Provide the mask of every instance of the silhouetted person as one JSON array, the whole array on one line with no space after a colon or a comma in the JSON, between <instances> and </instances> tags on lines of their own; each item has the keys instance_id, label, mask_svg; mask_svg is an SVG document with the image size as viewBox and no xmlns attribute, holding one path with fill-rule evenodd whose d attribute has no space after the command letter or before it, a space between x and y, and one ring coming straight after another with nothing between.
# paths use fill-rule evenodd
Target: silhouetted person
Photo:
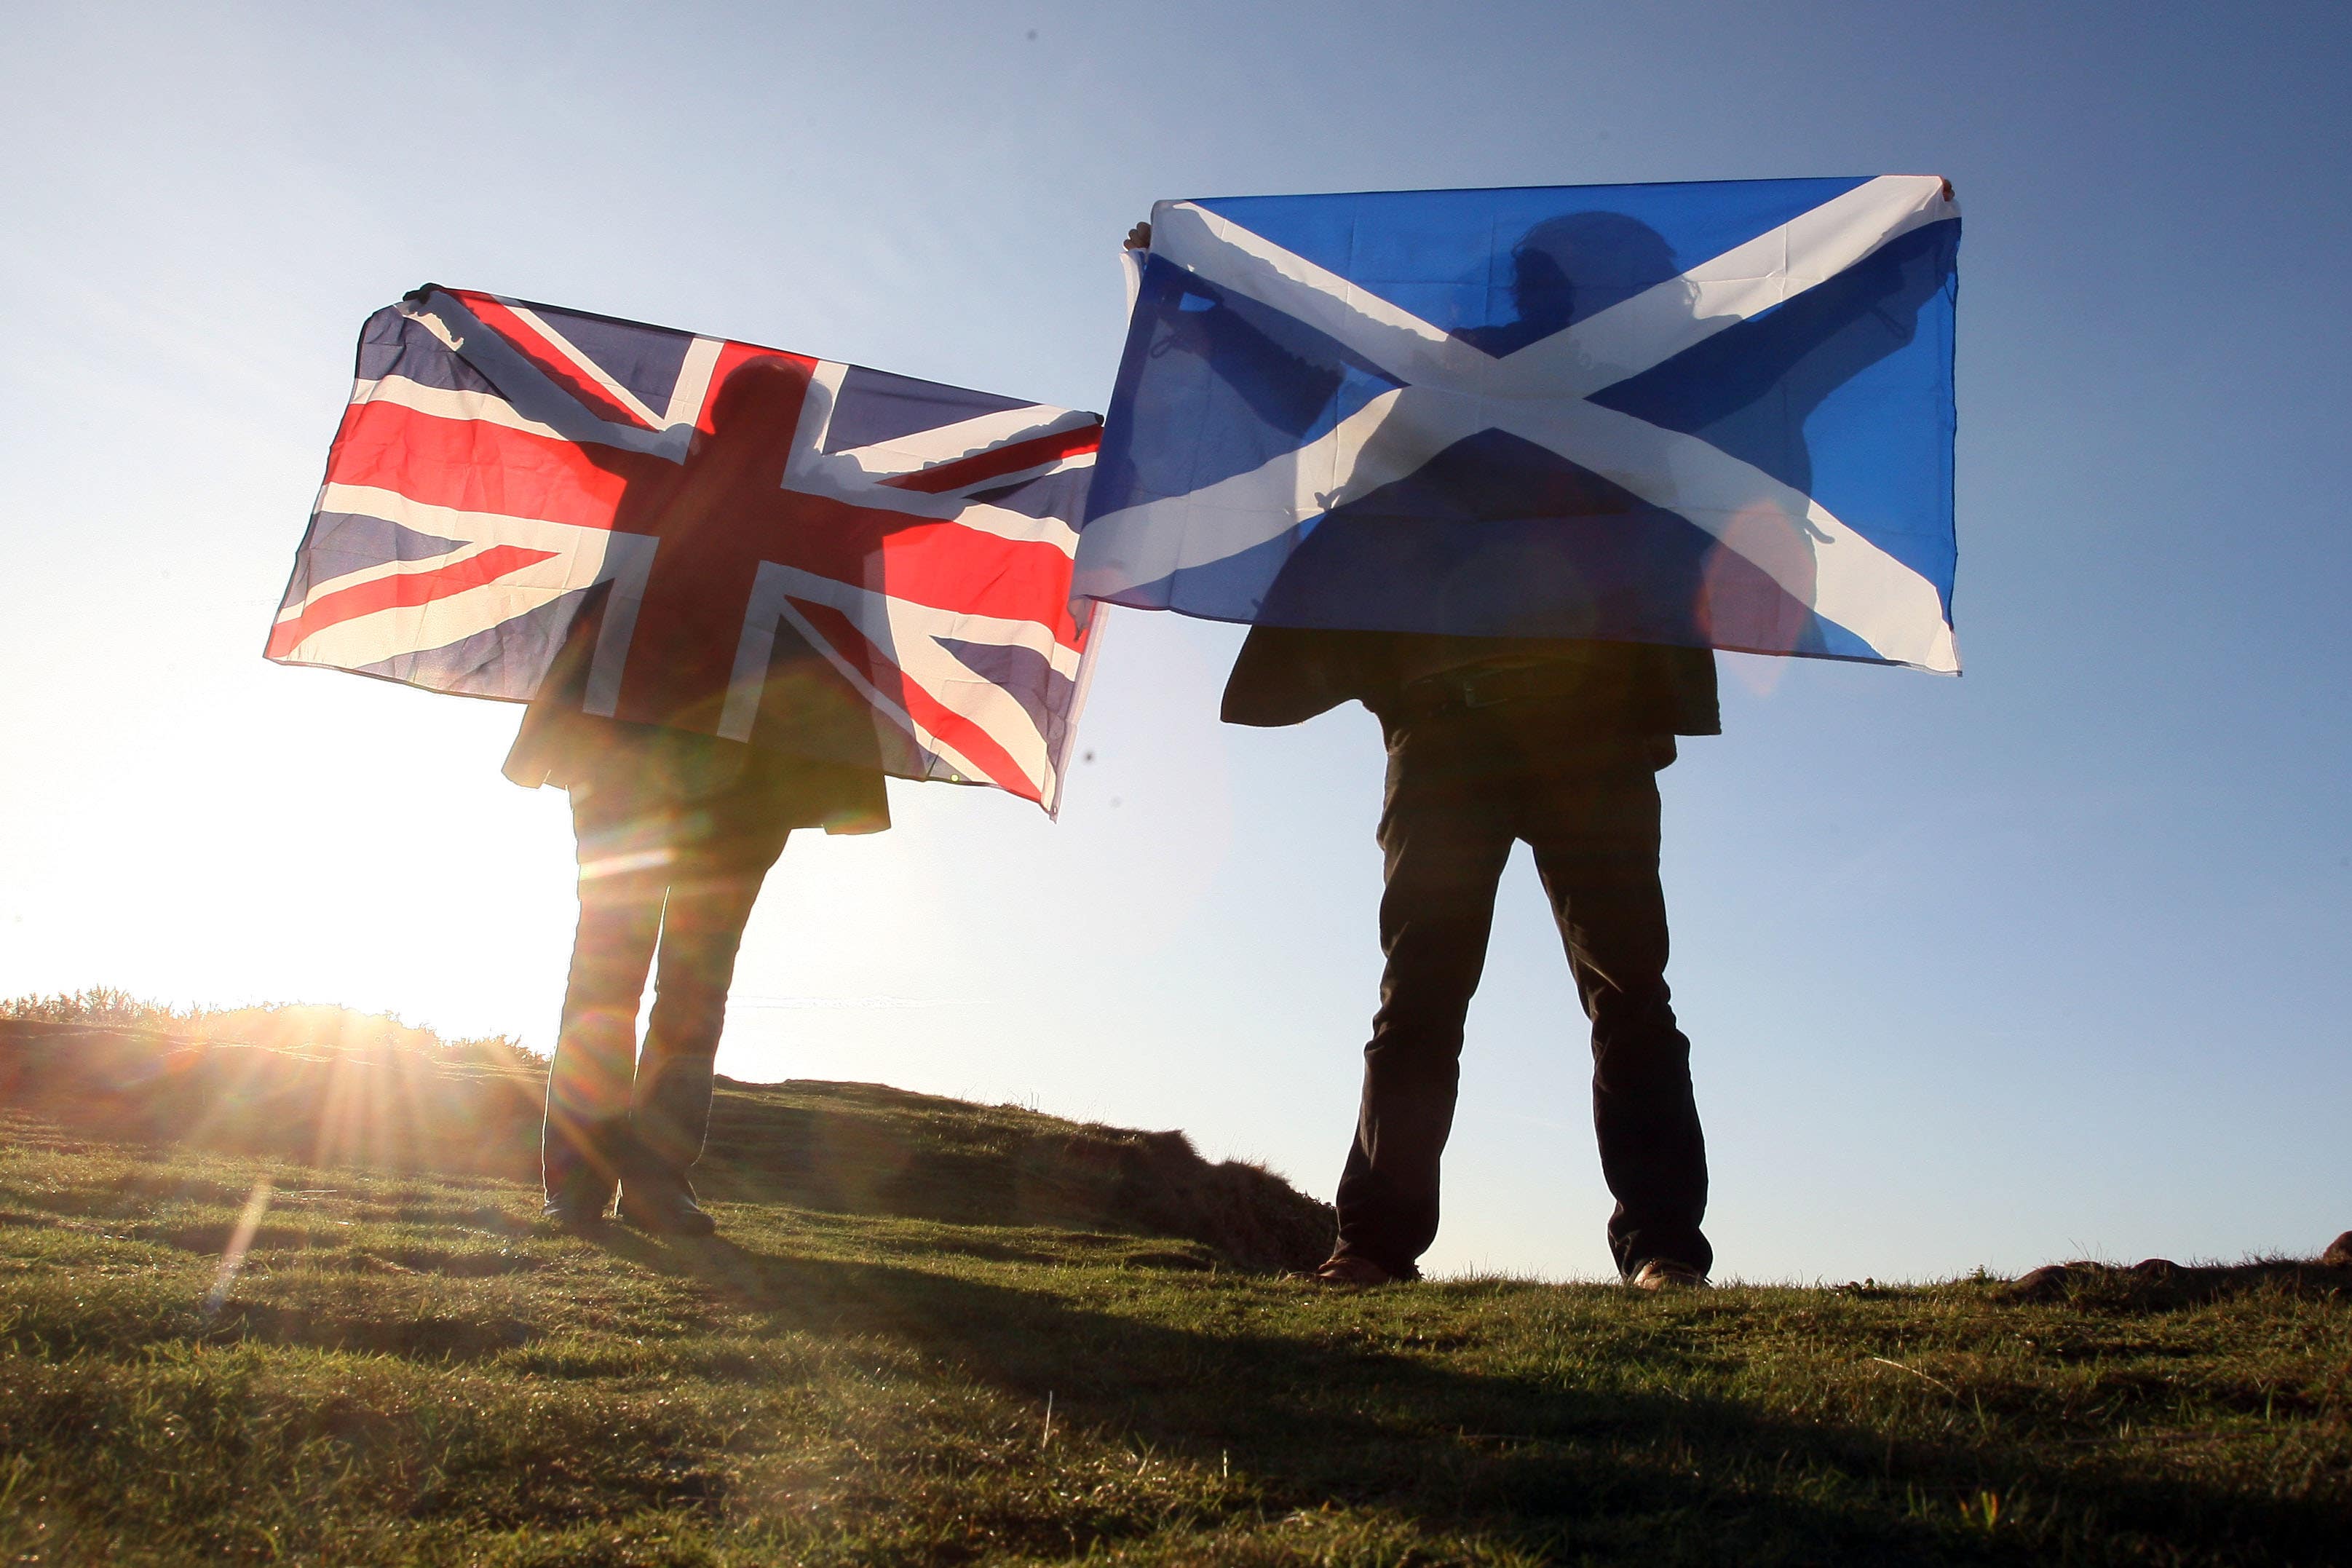
<instances>
[{"instance_id":1,"label":"silhouetted person","mask_svg":"<svg viewBox=\"0 0 2352 1568\"><path fill-rule=\"evenodd\" d=\"M1591 1027L1593 1107L1603 1174L1616 1203L1607 1237L1622 1277L1643 1285L1704 1280L1713 1252L1701 1229L1708 1187L1704 1143L1689 1072L1689 1042L1676 1024L1664 975L1669 937L1659 876L1660 801L1654 773L1675 758L1675 735L1719 733L1713 656L1704 649L1591 641L1456 637L1263 627L1251 630L1226 685L1222 715L1229 723L1294 724L1354 699L1381 718L1389 760L1379 835L1385 876L1378 922L1385 965L1366 1059L1360 1116L1337 1193L1339 1239L1318 1278L1360 1285L1409 1278L1438 1231L1440 1157L1451 1131L1466 1012L1482 973L1497 884L1515 842L1529 844Z\"/></svg>"},{"instance_id":2,"label":"silhouetted person","mask_svg":"<svg viewBox=\"0 0 2352 1568\"><path fill-rule=\"evenodd\" d=\"M1252 628L1224 689L1224 721L1260 727L1294 724L1355 700L1381 719L1390 762L1379 832L1386 881L1378 921L1386 963L1366 1062L1359 1120L1337 1193L1339 1238L1317 1278L1330 1284L1375 1285L1412 1278L1438 1229L1440 1162L1454 1113L1465 1014L1482 973L1498 881L1515 841L1529 843L1592 1029L1594 1112L1604 1176L1616 1201L1607 1237L1622 1279L1643 1287L1703 1283L1713 1256L1702 1229L1708 1175L1689 1068L1689 1042L1676 1025L1664 976L1669 940L1658 868L1660 805L1654 773L1675 757L1675 735L1719 733L1714 661L1709 649L1594 640L1321 630L1263 625ZM1578 316L1578 279L1599 284L1584 313L1677 273L1655 231L1619 214L1591 214L1539 225L1514 250L1514 320L1459 334L1489 353L1503 355L1559 331ZM1507 503L1571 517L1621 510L1631 499L1573 470L1537 487L1504 479ZM1424 468L1425 497L1475 517L1497 479L1472 447ZM1267 596L1269 607L1312 581L1344 532L1328 519L1294 553ZM1245 331L1239 316L1192 326L1201 333ZM1129 235L1129 245L1149 247L1148 224Z\"/></svg>"},{"instance_id":3,"label":"silhouetted person","mask_svg":"<svg viewBox=\"0 0 2352 1568\"><path fill-rule=\"evenodd\" d=\"M548 1089L542 1146L547 1217L570 1226L601 1221L618 1193L622 1216L656 1231L701 1236L713 1228L687 1176L703 1149L713 1090L713 1065L740 940L763 879L795 826L869 832L888 826L883 776L877 760L816 760L715 737L741 607L650 595L636 619L616 719L583 711L604 603L580 616L525 718L504 770L518 784L555 784L569 791L578 844L580 918ZM635 480L623 500L616 526L658 535L657 569L693 571L697 558L726 551L727 531L744 518L773 511L808 374L787 361L756 361L735 371L720 390L709 431L674 477ZM803 712L829 704L871 733L863 706L814 657L772 670L769 682ZM656 991L641 1051L635 1025L649 970Z\"/></svg>"}]
</instances>

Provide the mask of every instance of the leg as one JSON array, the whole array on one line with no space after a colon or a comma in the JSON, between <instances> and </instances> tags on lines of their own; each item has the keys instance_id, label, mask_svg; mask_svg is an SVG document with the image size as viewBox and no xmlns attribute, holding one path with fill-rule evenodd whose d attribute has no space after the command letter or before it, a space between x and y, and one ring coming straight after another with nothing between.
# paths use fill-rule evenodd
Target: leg
<instances>
[{"instance_id":1,"label":"leg","mask_svg":"<svg viewBox=\"0 0 2352 1568\"><path fill-rule=\"evenodd\" d=\"M1623 765L1556 778L1531 809L1528 831L1592 1029L1594 1114L1604 1177L1617 1202L1607 1231L1616 1264L1628 1276L1653 1258L1685 1263L1704 1272L1712 1265L1712 1250L1700 1228L1708 1192L1705 1149L1689 1070L1689 1042L1676 1025L1664 976L1669 936L1658 874L1659 801L1654 774L1643 767Z\"/></svg>"},{"instance_id":2,"label":"leg","mask_svg":"<svg viewBox=\"0 0 2352 1568\"><path fill-rule=\"evenodd\" d=\"M721 821L719 837L687 853L672 880L662 921L656 998L635 1080L630 1115L644 1180L680 1184L703 1150L712 1095L714 1057L724 1024L726 1001L742 934L765 874L780 854L789 830L754 823L738 827Z\"/></svg>"},{"instance_id":3,"label":"leg","mask_svg":"<svg viewBox=\"0 0 2352 1568\"><path fill-rule=\"evenodd\" d=\"M584 792L573 796L573 816L579 848L581 911L558 1038L551 1067L542 1138L543 1175L548 1197L598 1210L609 1202L626 1149L626 1123L636 1051L635 1021L660 923L667 868L647 862L652 829L610 800Z\"/></svg>"},{"instance_id":4,"label":"leg","mask_svg":"<svg viewBox=\"0 0 2352 1568\"><path fill-rule=\"evenodd\" d=\"M1452 1127L1465 1015L1483 969L1496 886L1514 838L1507 823L1454 751L1454 736L1434 721L1392 742L1389 798L1380 827L1385 881L1379 922L1386 965L1365 1067L1360 1121L1337 1193L1339 1237L1336 1255L1364 1257L1393 1274L1408 1274L1438 1227L1440 1158Z\"/></svg>"}]
</instances>

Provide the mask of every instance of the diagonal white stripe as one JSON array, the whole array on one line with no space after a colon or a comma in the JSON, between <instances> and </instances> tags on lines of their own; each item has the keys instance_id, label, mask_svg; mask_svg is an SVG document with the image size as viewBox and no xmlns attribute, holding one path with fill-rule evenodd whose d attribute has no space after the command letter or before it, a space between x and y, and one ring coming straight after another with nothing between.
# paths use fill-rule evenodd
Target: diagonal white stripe
<instances>
[{"instance_id":1,"label":"diagonal white stripe","mask_svg":"<svg viewBox=\"0 0 2352 1568\"><path fill-rule=\"evenodd\" d=\"M1066 554L1075 554L1079 534L1066 519L1056 516L1035 517L987 503L964 502L951 519L956 525L1012 541L1051 544Z\"/></svg>"},{"instance_id":2,"label":"diagonal white stripe","mask_svg":"<svg viewBox=\"0 0 2352 1568\"><path fill-rule=\"evenodd\" d=\"M1489 390L1514 398L1587 396L1655 366L1730 326L1738 324L1845 271L1906 232L1958 216L1957 203L1945 198L1943 182L1936 176L1881 176L1800 215L1790 222L1507 357Z\"/></svg>"},{"instance_id":3,"label":"diagonal white stripe","mask_svg":"<svg viewBox=\"0 0 2352 1568\"><path fill-rule=\"evenodd\" d=\"M728 738L747 742L753 731L778 624L787 623L864 697L876 712L912 737L919 748L972 780L987 776L965 757L928 732L905 708L877 686L789 601L795 596L839 609L883 655L897 663L898 655L890 604L883 595L769 562L758 572L718 733Z\"/></svg>"},{"instance_id":4,"label":"diagonal white stripe","mask_svg":"<svg viewBox=\"0 0 2352 1568\"><path fill-rule=\"evenodd\" d=\"M1883 657L1941 673L1958 670L1956 648L1937 588L1923 576L1845 524L1818 500L1706 442L1580 399L1552 405L1522 405L1502 428L1559 453L1643 499L1682 516L1751 562L1801 603L1858 637ZM1801 548L1746 549L1759 515L1780 521L1765 536Z\"/></svg>"},{"instance_id":5,"label":"diagonal white stripe","mask_svg":"<svg viewBox=\"0 0 2352 1568\"><path fill-rule=\"evenodd\" d=\"M788 622L881 710L928 751L971 779L987 775L873 685L788 601L794 597L827 605L840 612L937 702L977 724L1007 752L1029 781L1049 797L1053 792L1053 766L1045 738L1026 709L1005 689L979 676L940 647L940 638L1029 648L1066 679L1083 679L1087 656L1061 646L1043 623L944 611L781 564L767 562L757 574L718 732L746 741L753 730L779 622Z\"/></svg>"},{"instance_id":6,"label":"diagonal white stripe","mask_svg":"<svg viewBox=\"0 0 2352 1568\"><path fill-rule=\"evenodd\" d=\"M1153 206L1151 252L1214 284L1303 321L1399 378L1412 384L1471 384L1496 362L1491 357L1383 298L1192 202L1160 202Z\"/></svg>"},{"instance_id":7,"label":"diagonal white stripe","mask_svg":"<svg viewBox=\"0 0 2352 1568\"><path fill-rule=\"evenodd\" d=\"M593 556L602 551L601 542L614 537L611 531L511 514L469 510L419 501L387 488L331 482L321 489L320 510L384 519L427 534L475 542L518 545L565 554Z\"/></svg>"},{"instance_id":8,"label":"diagonal white stripe","mask_svg":"<svg viewBox=\"0 0 2352 1568\"><path fill-rule=\"evenodd\" d=\"M389 609L320 628L284 655L283 662L351 668L448 646L548 605L573 589L571 584L549 580L542 569L555 565L552 562L417 605Z\"/></svg>"},{"instance_id":9,"label":"diagonal white stripe","mask_svg":"<svg viewBox=\"0 0 2352 1568\"><path fill-rule=\"evenodd\" d=\"M929 492L942 496L961 499L982 493L992 493L1013 486L1024 485L1056 473L1095 467L1097 453L1089 451L1052 459L1032 468L990 475L942 491ZM1074 545L1076 535L1074 531L1071 535Z\"/></svg>"},{"instance_id":10,"label":"diagonal white stripe","mask_svg":"<svg viewBox=\"0 0 2352 1568\"><path fill-rule=\"evenodd\" d=\"M448 565L494 545L511 544L551 552L551 558L490 584L418 606L387 609L320 629L289 655L290 661L349 667L448 645L580 588L610 579L612 588L588 681L586 710L609 715L616 705L620 670L658 542L650 537L499 513L474 512L425 503L382 488L332 484L322 488L319 510L384 519L425 533L465 541L466 549L409 570ZM302 603L306 605L331 593L395 574L377 566L315 584Z\"/></svg>"},{"instance_id":11,"label":"diagonal white stripe","mask_svg":"<svg viewBox=\"0 0 2352 1568\"><path fill-rule=\"evenodd\" d=\"M969 759L922 727L901 704L871 682L864 671L846 659L833 644L780 590L778 599L779 619L787 621L866 700L876 713L905 731L926 759L926 774L938 777L941 769L950 779L981 780L986 776ZM869 626L859 621L859 629L887 657L895 657L886 626Z\"/></svg>"},{"instance_id":12,"label":"diagonal white stripe","mask_svg":"<svg viewBox=\"0 0 2352 1568\"><path fill-rule=\"evenodd\" d=\"M1075 596L1102 597L1189 569L1228 558L1282 536L1336 503L1348 457L1360 457L1366 442L1381 430L1404 391L1385 392L1315 442L1278 453L1258 468L1192 490L1159 498L1100 516L1086 524L1072 586ZM1400 446L1390 461L1402 461L1409 454Z\"/></svg>"},{"instance_id":13,"label":"diagonal white stripe","mask_svg":"<svg viewBox=\"0 0 2352 1568\"><path fill-rule=\"evenodd\" d=\"M344 574L313 586L304 598L281 609L274 618L274 625L299 620L313 605L326 596L389 578L429 574L463 563L499 545L499 541L478 541L431 557L392 561Z\"/></svg>"},{"instance_id":14,"label":"diagonal white stripe","mask_svg":"<svg viewBox=\"0 0 2352 1568\"><path fill-rule=\"evenodd\" d=\"M536 312L517 300L498 297L500 303L549 343L616 402L646 424L659 429L669 422L650 408Z\"/></svg>"},{"instance_id":15,"label":"diagonal white stripe","mask_svg":"<svg viewBox=\"0 0 2352 1568\"><path fill-rule=\"evenodd\" d=\"M1092 414L1042 405L1030 405L994 412L833 454L835 458L848 459L875 478L908 474L1002 447L1094 424Z\"/></svg>"},{"instance_id":16,"label":"diagonal white stripe","mask_svg":"<svg viewBox=\"0 0 2352 1568\"><path fill-rule=\"evenodd\" d=\"M436 290L426 308L412 311L470 364L487 377L520 416L553 430L568 441L603 444L683 461L693 432L689 425L654 430L603 420L452 297Z\"/></svg>"}]
</instances>

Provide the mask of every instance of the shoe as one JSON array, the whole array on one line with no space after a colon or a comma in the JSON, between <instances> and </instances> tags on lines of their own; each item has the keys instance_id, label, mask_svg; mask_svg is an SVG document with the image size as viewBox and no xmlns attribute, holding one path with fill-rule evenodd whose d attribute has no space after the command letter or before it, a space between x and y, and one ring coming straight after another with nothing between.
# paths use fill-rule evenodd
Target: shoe
<instances>
[{"instance_id":1,"label":"shoe","mask_svg":"<svg viewBox=\"0 0 2352 1568\"><path fill-rule=\"evenodd\" d=\"M1707 1288L1710 1283L1703 1271L1685 1263L1666 1258L1653 1258L1643 1262L1635 1272L1625 1277L1623 1283L1630 1289L1656 1292L1662 1290Z\"/></svg>"},{"instance_id":2,"label":"shoe","mask_svg":"<svg viewBox=\"0 0 2352 1568\"><path fill-rule=\"evenodd\" d=\"M549 1195L541 1211L541 1219L565 1230L592 1229L604 1223L613 1205L614 1189L608 1184L600 1186L591 1183L570 1183L560 1187Z\"/></svg>"},{"instance_id":3,"label":"shoe","mask_svg":"<svg viewBox=\"0 0 2352 1568\"><path fill-rule=\"evenodd\" d=\"M683 1177L652 1178L638 1175L623 1181L619 1205L620 1216L625 1222L653 1234L695 1237L710 1237L716 1229L715 1219L697 1204L691 1186Z\"/></svg>"},{"instance_id":4,"label":"shoe","mask_svg":"<svg viewBox=\"0 0 2352 1568\"><path fill-rule=\"evenodd\" d=\"M1410 1268L1404 1273L1394 1272L1370 1258L1358 1254L1335 1254L1307 1277L1310 1282L1328 1287L1349 1288L1371 1288L1409 1281L1418 1278L1418 1272Z\"/></svg>"}]
</instances>

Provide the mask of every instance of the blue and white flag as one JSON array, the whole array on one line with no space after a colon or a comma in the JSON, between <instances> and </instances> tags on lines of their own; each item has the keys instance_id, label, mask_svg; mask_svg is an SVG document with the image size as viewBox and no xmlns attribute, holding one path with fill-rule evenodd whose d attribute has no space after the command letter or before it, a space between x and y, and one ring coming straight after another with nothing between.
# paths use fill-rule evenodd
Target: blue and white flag
<instances>
[{"instance_id":1,"label":"blue and white flag","mask_svg":"<svg viewBox=\"0 0 2352 1568\"><path fill-rule=\"evenodd\" d=\"M1864 660L1953 672L1953 327L1959 208L1938 176L1876 177L1209 199L1156 204L1150 242L1077 551L1074 592L1108 602L1252 624L1472 635L1591 637Z\"/></svg>"}]
</instances>

